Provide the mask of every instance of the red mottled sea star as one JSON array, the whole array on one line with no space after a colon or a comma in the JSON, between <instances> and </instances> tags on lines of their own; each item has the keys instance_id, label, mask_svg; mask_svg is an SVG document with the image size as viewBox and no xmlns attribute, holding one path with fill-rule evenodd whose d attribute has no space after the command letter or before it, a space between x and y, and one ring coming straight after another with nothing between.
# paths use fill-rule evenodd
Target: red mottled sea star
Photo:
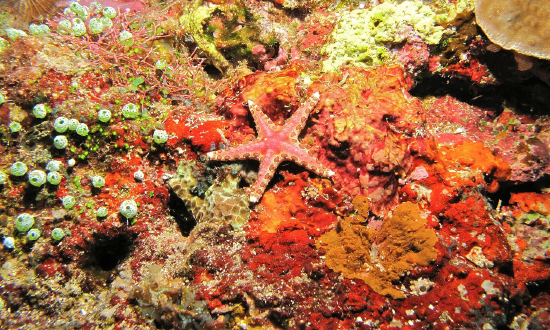
<instances>
[{"instance_id":1,"label":"red mottled sea star","mask_svg":"<svg viewBox=\"0 0 550 330\"><path fill-rule=\"evenodd\" d=\"M320 97L317 91L281 126L275 125L254 101L248 101L249 109L256 125L257 137L251 142L225 150L220 150L207 153L208 157L213 160L226 161L244 159L254 159L260 162L258 178L252 187L248 189L250 202L255 203L259 201L279 164L284 161L291 161L304 167L318 175L325 177L331 177L335 173L322 164L303 147L298 140L298 136L306 123L310 113L318 102Z\"/></svg>"}]
</instances>

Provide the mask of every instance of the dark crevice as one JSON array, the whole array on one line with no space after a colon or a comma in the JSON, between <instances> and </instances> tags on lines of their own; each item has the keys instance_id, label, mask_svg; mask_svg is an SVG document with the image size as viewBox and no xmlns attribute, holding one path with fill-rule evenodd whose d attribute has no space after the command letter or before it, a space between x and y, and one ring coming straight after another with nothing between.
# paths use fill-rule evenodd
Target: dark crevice
<instances>
[{"instance_id":1,"label":"dark crevice","mask_svg":"<svg viewBox=\"0 0 550 330\"><path fill-rule=\"evenodd\" d=\"M196 221L185 205L185 203L174 193L170 191L170 199L168 203L168 208L170 213L174 218L178 226L181 233L184 237L188 237L191 231L193 230L197 223Z\"/></svg>"},{"instance_id":2,"label":"dark crevice","mask_svg":"<svg viewBox=\"0 0 550 330\"><path fill-rule=\"evenodd\" d=\"M87 260L85 266L94 268L96 267L104 271L109 271L113 270L129 255L132 250L133 243L136 235L129 232L125 232L123 233L118 233L113 235L99 234L95 234L94 243L90 248Z\"/></svg>"},{"instance_id":3,"label":"dark crevice","mask_svg":"<svg viewBox=\"0 0 550 330\"><path fill-rule=\"evenodd\" d=\"M521 72L517 70L517 64L510 52L502 51L495 54L491 53L483 54L478 57L481 63L487 65L488 70L496 80L495 84L477 85L467 78L452 77L448 74L442 73L433 74L428 72L421 72L415 76L416 80L410 91L411 95L421 98L432 96L439 97L449 95L471 105L494 110L499 113L507 106L521 113L535 115L548 114L548 105L550 101L550 86L532 71ZM550 72L548 61L540 61L540 72Z\"/></svg>"},{"instance_id":4,"label":"dark crevice","mask_svg":"<svg viewBox=\"0 0 550 330\"><path fill-rule=\"evenodd\" d=\"M212 64L205 64L203 67L203 69L207 74L210 77L216 80L222 79L223 78L223 74L217 67Z\"/></svg>"}]
</instances>

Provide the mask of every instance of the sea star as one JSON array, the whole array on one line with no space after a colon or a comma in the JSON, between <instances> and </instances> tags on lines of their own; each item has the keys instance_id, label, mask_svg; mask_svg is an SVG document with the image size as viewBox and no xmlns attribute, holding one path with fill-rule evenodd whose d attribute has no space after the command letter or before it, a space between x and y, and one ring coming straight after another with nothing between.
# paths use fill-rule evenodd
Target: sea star
<instances>
[{"instance_id":1,"label":"sea star","mask_svg":"<svg viewBox=\"0 0 550 330\"><path fill-rule=\"evenodd\" d=\"M257 179L253 186L248 189L250 202L255 203L259 201L279 164L284 161L291 161L302 166L320 176L331 177L335 173L322 164L314 157L298 142L298 136L305 125L310 113L319 101L320 95L316 92L287 120L283 126L275 125L267 115L253 102L249 100L248 105L256 125L257 135L256 139L245 144L224 150L220 150L207 153L207 157L212 160L225 161L245 159L254 159L260 161L260 167Z\"/></svg>"}]
</instances>

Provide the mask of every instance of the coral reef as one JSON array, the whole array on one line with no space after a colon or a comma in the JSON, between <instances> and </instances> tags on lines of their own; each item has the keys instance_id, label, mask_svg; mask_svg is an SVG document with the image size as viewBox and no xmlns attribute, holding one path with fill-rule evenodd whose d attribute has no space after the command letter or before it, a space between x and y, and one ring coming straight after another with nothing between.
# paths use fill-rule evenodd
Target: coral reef
<instances>
[{"instance_id":1,"label":"coral reef","mask_svg":"<svg viewBox=\"0 0 550 330\"><path fill-rule=\"evenodd\" d=\"M439 15L432 8L420 1L405 1L397 4L392 1L387 1L367 9L358 9L347 12L340 17L337 25L331 35L331 41L324 47L322 52L329 57L323 63L323 71L337 71L341 65L347 63L363 66L382 63L391 59L392 55L388 46L401 43L409 39L418 38L428 45L438 44L446 30L440 24L453 17L455 9L461 10L465 3L451 4L447 10L449 16Z\"/></svg>"},{"instance_id":2,"label":"coral reef","mask_svg":"<svg viewBox=\"0 0 550 330\"><path fill-rule=\"evenodd\" d=\"M541 56L534 58L501 48L483 23L485 12L471 1L295 1L291 0L163 1L82 0L74 3L59 2L60 8L28 24L11 8L0 10L0 329L165 329L548 329L550 301L550 119L550 64ZM535 10L519 2L503 1L491 6L517 5L518 10ZM544 34L533 18L533 37ZM23 5L50 2L18 1Z\"/></svg>"},{"instance_id":3,"label":"coral reef","mask_svg":"<svg viewBox=\"0 0 550 330\"><path fill-rule=\"evenodd\" d=\"M261 34L255 18L246 6L238 1L233 1L213 6L201 6L202 1L193 1L185 10L184 14L179 19L183 32L188 35L200 50L204 52L209 60L220 72L224 73L232 67L230 61L236 62L251 57L254 47L266 45L270 47L275 43L274 36Z\"/></svg>"},{"instance_id":4,"label":"coral reef","mask_svg":"<svg viewBox=\"0 0 550 330\"><path fill-rule=\"evenodd\" d=\"M8 8L14 11L15 15L14 26L21 29L33 21L44 19L55 12L58 6L59 0L5 0L0 3L0 8Z\"/></svg>"}]
</instances>

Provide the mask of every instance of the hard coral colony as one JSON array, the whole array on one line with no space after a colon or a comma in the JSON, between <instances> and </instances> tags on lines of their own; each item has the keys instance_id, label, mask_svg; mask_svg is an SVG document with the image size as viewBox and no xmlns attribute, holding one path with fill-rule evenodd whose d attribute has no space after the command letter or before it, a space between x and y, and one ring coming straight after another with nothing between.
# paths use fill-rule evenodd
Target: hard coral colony
<instances>
[{"instance_id":1,"label":"hard coral colony","mask_svg":"<svg viewBox=\"0 0 550 330\"><path fill-rule=\"evenodd\" d=\"M70 2L36 0L0 1L0 323L2 329L86 328L150 329L550 329L550 122L548 114L550 99L547 24L549 1L366 1L147 1L110 0Z\"/></svg>"}]
</instances>

